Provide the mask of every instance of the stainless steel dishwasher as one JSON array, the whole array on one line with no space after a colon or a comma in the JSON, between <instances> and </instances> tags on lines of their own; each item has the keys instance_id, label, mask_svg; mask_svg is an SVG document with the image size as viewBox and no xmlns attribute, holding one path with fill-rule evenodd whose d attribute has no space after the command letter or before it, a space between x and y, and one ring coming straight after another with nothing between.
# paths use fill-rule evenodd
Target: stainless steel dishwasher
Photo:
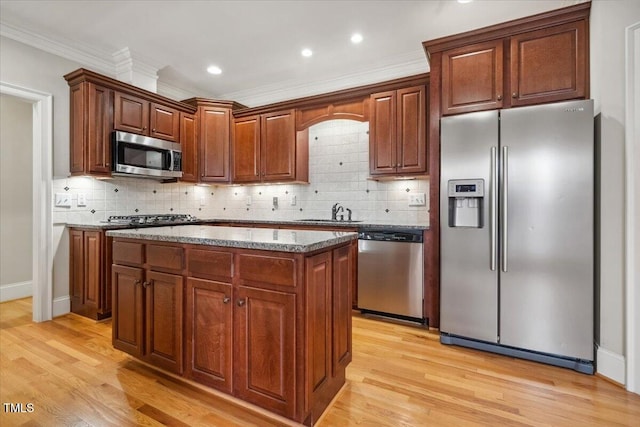
<instances>
[{"instance_id":1,"label":"stainless steel dishwasher","mask_svg":"<svg viewBox=\"0 0 640 427\"><path fill-rule=\"evenodd\" d=\"M423 275L424 263L422 230L408 229L367 229L359 231L358 254L358 307L362 312L416 322L424 324L423 303Z\"/></svg>"}]
</instances>

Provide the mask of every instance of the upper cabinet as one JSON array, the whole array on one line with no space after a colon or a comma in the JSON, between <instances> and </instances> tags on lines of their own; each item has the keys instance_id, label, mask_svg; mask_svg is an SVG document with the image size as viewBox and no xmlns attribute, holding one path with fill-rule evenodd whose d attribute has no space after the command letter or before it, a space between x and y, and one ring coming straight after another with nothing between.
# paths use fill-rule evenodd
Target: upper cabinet
<instances>
[{"instance_id":1,"label":"upper cabinet","mask_svg":"<svg viewBox=\"0 0 640 427\"><path fill-rule=\"evenodd\" d=\"M220 101L201 98L192 98L182 102L197 107L194 123L189 122L189 118L183 119L182 127L187 128L195 125L192 139L187 139L187 144L182 143L183 155L183 174L182 181L208 183L230 183L230 153L232 114L233 110L244 107L243 105L229 101Z\"/></svg>"},{"instance_id":2,"label":"upper cabinet","mask_svg":"<svg viewBox=\"0 0 640 427\"><path fill-rule=\"evenodd\" d=\"M70 87L70 175L79 175L110 176L112 167L112 134L116 129L175 142L181 142L181 113L191 114L195 113L195 108L85 69L79 69L64 76ZM187 131L186 138L192 136Z\"/></svg>"},{"instance_id":3,"label":"upper cabinet","mask_svg":"<svg viewBox=\"0 0 640 427\"><path fill-rule=\"evenodd\" d=\"M178 110L172 108L167 106L148 101L143 98L123 93L115 92L115 99L114 113L115 117L115 129L175 142L179 142L180 119Z\"/></svg>"},{"instance_id":4,"label":"upper cabinet","mask_svg":"<svg viewBox=\"0 0 640 427\"><path fill-rule=\"evenodd\" d=\"M284 182L308 182L308 140L304 137L306 131L296 132L295 125L295 110L280 111L244 117L234 118L233 133L232 183Z\"/></svg>"},{"instance_id":5,"label":"upper cabinet","mask_svg":"<svg viewBox=\"0 0 640 427\"><path fill-rule=\"evenodd\" d=\"M425 174L427 170L426 123L426 86L415 86L401 89L372 94L370 98L370 122L369 139L370 173L372 177Z\"/></svg>"},{"instance_id":6,"label":"upper cabinet","mask_svg":"<svg viewBox=\"0 0 640 427\"><path fill-rule=\"evenodd\" d=\"M582 3L577 5L445 38L423 43L430 58L433 90L431 96L439 96L441 116L476 111L529 105L589 97L588 19L590 3ZM440 77L440 87L433 80L436 75Z\"/></svg>"}]
</instances>

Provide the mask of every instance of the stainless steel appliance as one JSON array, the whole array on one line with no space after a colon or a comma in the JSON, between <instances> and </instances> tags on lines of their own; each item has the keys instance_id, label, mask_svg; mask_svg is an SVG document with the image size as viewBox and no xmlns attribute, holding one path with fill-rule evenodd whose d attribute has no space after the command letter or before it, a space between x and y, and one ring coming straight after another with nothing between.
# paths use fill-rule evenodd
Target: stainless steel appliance
<instances>
[{"instance_id":1,"label":"stainless steel appliance","mask_svg":"<svg viewBox=\"0 0 640 427\"><path fill-rule=\"evenodd\" d=\"M109 218L104 222L112 224L119 224L137 226L177 225L193 223L199 221L198 218L188 214L141 214L137 215L109 216Z\"/></svg>"},{"instance_id":2,"label":"stainless steel appliance","mask_svg":"<svg viewBox=\"0 0 640 427\"><path fill-rule=\"evenodd\" d=\"M363 312L406 320L415 322L424 323L423 306L423 267L424 263L422 230L406 229L398 229L388 230L373 229L359 231L358 272L358 307Z\"/></svg>"},{"instance_id":3,"label":"stainless steel appliance","mask_svg":"<svg viewBox=\"0 0 640 427\"><path fill-rule=\"evenodd\" d=\"M571 368L584 373L594 373L594 178L593 101L587 100L475 113L442 118L441 126L441 343L466 346Z\"/></svg>"},{"instance_id":4,"label":"stainless steel appliance","mask_svg":"<svg viewBox=\"0 0 640 427\"><path fill-rule=\"evenodd\" d=\"M141 177L174 181L182 176L182 156L180 144L168 141L120 131L114 131L113 136L113 176Z\"/></svg>"}]
</instances>

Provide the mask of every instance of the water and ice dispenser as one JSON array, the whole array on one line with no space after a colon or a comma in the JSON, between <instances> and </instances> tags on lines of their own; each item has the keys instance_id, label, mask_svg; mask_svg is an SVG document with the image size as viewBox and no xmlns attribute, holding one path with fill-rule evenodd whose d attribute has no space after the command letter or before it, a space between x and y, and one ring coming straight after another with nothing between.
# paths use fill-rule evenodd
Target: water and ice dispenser
<instances>
[{"instance_id":1,"label":"water and ice dispenser","mask_svg":"<svg viewBox=\"0 0 640 427\"><path fill-rule=\"evenodd\" d=\"M448 187L449 215L449 227L459 227L482 228L483 224L484 179L461 179L459 180L448 180Z\"/></svg>"}]
</instances>

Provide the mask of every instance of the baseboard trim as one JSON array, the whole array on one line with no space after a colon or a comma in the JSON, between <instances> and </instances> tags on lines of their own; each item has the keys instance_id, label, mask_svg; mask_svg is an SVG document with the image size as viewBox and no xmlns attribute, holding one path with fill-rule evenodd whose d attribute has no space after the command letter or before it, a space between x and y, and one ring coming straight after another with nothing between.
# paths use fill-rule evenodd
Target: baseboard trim
<instances>
[{"instance_id":1,"label":"baseboard trim","mask_svg":"<svg viewBox=\"0 0 640 427\"><path fill-rule=\"evenodd\" d=\"M24 298L33 296L33 290L32 281L24 281L0 286L0 302L2 302Z\"/></svg>"},{"instance_id":2,"label":"baseboard trim","mask_svg":"<svg viewBox=\"0 0 640 427\"><path fill-rule=\"evenodd\" d=\"M53 299L52 316L56 317L70 313L70 296L65 296Z\"/></svg>"},{"instance_id":3,"label":"baseboard trim","mask_svg":"<svg viewBox=\"0 0 640 427\"><path fill-rule=\"evenodd\" d=\"M597 352L597 373L602 376L606 377L614 382L622 385L626 384L626 368L625 357L602 347L598 347Z\"/></svg>"}]
</instances>

